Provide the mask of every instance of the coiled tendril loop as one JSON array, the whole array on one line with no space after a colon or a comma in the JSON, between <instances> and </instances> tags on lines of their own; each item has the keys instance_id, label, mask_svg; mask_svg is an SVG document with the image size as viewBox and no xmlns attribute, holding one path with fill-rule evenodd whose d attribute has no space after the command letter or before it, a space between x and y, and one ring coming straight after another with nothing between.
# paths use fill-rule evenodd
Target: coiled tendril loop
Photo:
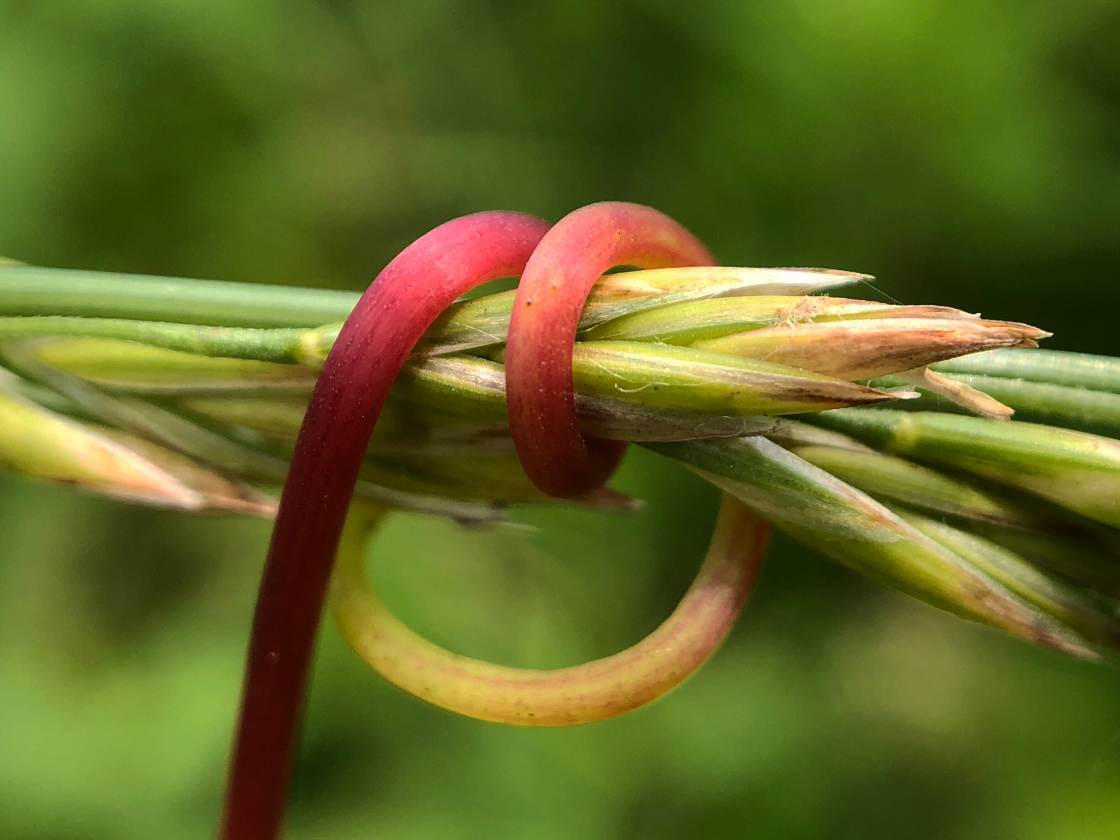
<instances>
[{"instance_id":1,"label":"coiled tendril loop","mask_svg":"<svg viewBox=\"0 0 1120 840\"><path fill-rule=\"evenodd\" d=\"M574 667L546 671L503 667L459 656L416 636L389 612L370 589L364 573L364 546L383 513L351 502L359 467L388 391L415 344L443 309L462 293L493 278L521 275L505 355L511 434L526 473L546 493L567 498L601 487L618 465L623 445L584 438L577 425L572 380L572 347L585 297L601 273L620 264L646 268L714 264L711 254L686 230L660 212L638 205L608 201L576 210L551 228L538 218L496 211L465 216L439 226L410 245L379 274L346 321L320 375L303 422L276 519L257 604L223 825L226 838L267 838L278 834L315 633L336 553L340 559L332 590L333 611L345 637L368 663L393 683L436 705L485 720L526 725L560 725L590 722L634 709L678 685L712 654L729 632L753 584L767 542L768 526L735 500L725 496L708 553L696 579L671 617L645 639L619 654Z\"/></svg>"}]
</instances>

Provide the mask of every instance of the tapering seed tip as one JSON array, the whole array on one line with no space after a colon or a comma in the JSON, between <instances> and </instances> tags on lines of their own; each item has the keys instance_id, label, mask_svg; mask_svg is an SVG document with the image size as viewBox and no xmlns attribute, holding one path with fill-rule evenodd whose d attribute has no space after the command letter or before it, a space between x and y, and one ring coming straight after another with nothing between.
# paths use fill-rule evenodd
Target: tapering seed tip
<instances>
[{"instance_id":1,"label":"tapering seed tip","mask_svg":"<svg viewBox=\"0 0 1120 840\"><path fill-rule=\"evenodd\" d=\"M0 462L32 477L79 487L106 496L138 504L192 512L222 512L269 516L275 511L275 501L268 496L148 440L116 430L93 427L58 414L17 395L0 391Z\"/></svg>"},{"instance_id":2,"label":"tapering seed tip","mask_svg":"<svg viewBox=\"0 0 1120 840\"><path fill-rule=\"evenodd\" d=\"M910 388L901 387L899 388L890 388L880 389L884 393L897 400L904 401L921 399L921 392Z\"/></svg>"},{"instance_id":3,"label":"tapering seed tip","mask_svg":"<svg viewBox=\"0 0 1120 840\"><path fill-rule=\"evenodd\" d=\"M896 389L892 388L886 389L852 383L856 387L863 390L857 392L849 392L848 397L853 407L860 405L870 406L889 402L919 399L921 394L913 389L901 388Z\"/></svg>"},{"instance_id":4,"label":"tapering seed tip","mask_svg":"<svg viewBox=\"0 0 1120 840\"><path fill-rule=\"evenodd\" d=\"M1008 346L1034 349L1039 347L1038 342L1052 337L1053 333L1025 323L1011 321L987 319L981 319L980 323L993 330L1004 332L1010 338L1016 338L1019 342Z\"/></svg>"},{"instance_id":5,"label":"tapering seed tip","mask_svg":"<svg viewBox=\"0 0 1120 840\"><path fill-rule=\"evenodd\" d=\"M914 385L944 398L972 413L995 420L1008 420L1015 414L1015 410L991 396L961 381L949 378L926 367L914 370L901 372L894 375ZM916 392L914 396L921 397Z\"/></svg>"},{"instance_id":6,"label":"tapering seed tip","mask_svg":"<svg viewBox=\"0 0 1120 840\"><path fill-rule=\"evenodd\" d=\"M777 271L807 273L821 275L830 275L839 280L850 283L875 281L877 278L873 275L859 272L837 269L818 267L776 267L768 270Z\"/></svg>"},{"instance_id":7,"label":"tapering seed tip","mask_svg":"<svg viewBox=\"0 0 1120 840\"><path fill-rule=\"evenodd\" d=\"M899 395L852 381L758 359L751 359L681 347L643 342L599 341L578 343L574 357L575 380L582 394L627 403L687 411L697 414L740 416L775 415L817 411L845 406L869 405L894 400Z\"/></svg>"},{"instance_id":8,"label":"tapering seed tip","mask_svg":"<svg viewBox=\"0 0 1120 840\"><path fill-rule=\"evenodd\" d=\"M686 299L709 297L730 297L742 295L792 295L807 294L871 279L870 275L834 269L779 267L686 266L681 267L622 272L605 275L598 280L589 298L589 306L612 299L625 299L637 296L656 296L660 303L673 302L673 296L688 291Z\"/></svg>"},{"instance_id":9,"label":"tapering seed tip","mask_svg":"<svg viewBox=\"0 0 1120 840\"><path fill-rule=\"evenodd\" d=\"M956 316L944 317L940 314L924 317L900 306L899 310L831 320L795 320L759 329L749 329L715 338L694 342L692 346L709 351L768 360L843 379L864 380L922 367L947 359L989 349L1038 346L1036 339L1046 336L1045 332L1029 325Z\"/></svg>"}]
</instances>

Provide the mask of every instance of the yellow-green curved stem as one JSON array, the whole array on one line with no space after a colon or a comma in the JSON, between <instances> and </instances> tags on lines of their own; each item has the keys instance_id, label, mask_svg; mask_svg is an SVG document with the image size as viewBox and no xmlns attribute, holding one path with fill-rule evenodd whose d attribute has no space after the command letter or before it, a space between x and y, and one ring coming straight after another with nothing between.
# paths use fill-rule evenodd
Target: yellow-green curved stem
<instances>
[{"instance_id":1,"label":"yellow-green curved stem","mask_svg":"<svg viewBox=\"0 0 1120 840\"><path fill-rule=\"evenodd\" d=\"M622 714L656 699L684 681L715 652L731 630L753 586L768 543L769 525L735 499L725 495L707 555L696 578L671 616L645 639L617 654L573 667L545 670L505 667L455 654L420 637L394 616L370 588L364 568L364 549L368 537L381 518L381 512L364 506L353 507L343 534L332 589L332 611L344 637L366 662L392 683L427 702L466 716L494 722L527 726L558 726L588 723Z\"/></svg>"}]
</instances>

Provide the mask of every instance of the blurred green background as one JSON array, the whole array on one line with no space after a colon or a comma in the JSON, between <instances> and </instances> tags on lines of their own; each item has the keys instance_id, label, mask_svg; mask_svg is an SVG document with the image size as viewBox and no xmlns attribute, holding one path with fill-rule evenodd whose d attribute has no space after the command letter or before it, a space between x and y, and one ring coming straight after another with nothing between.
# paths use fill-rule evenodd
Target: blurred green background
<instances>
[{"instance_id":1,"label":"blurred green background","mask_svg":"<svg viewBox=\"0 0 1120 840\"><path fill-rule=\"evenodd\" d=\"M729 264L824 265L876 273L886 294L906 302L939 302L1054 329L1052 347L1114 353L1120 290L1120 4L1109 2L601 2L236 2L215 0L0 2L0 254L47 265L359 288L410 239L451 216L485 208L521 209L554 218L585 202L611 197L650 203L683 220ZM688 685L652 707L616 721L568 731L520 731L457 719L387 688L325 628L289 825L295 838L710 837L1113 838L1120 835L1120 679L1113 668L1066 661L888 593L792 543L779 539L745 620L719 656ZM213 834L251 607L268 524L150 512L4 476L0 481L0 838L198 838ZM554 666L608 653L642 635L670 610L698 563L716 502L711 488L650 454L632 452L617 485L649 501L635 517L552 510L517 514L539 530L468 531L417 517L396 519L377 543L377 574L390 601L423 632L461 651L514 664Z\"/></svg>"}]
</instances>

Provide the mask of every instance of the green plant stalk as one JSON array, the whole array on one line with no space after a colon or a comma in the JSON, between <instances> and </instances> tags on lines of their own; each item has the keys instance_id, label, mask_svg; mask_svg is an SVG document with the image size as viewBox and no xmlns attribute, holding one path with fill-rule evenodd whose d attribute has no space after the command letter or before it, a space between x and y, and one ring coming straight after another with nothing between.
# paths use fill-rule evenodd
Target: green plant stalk
<instances>
[{"instance_id":1,"label":"green plant stalk","mask_svg":"<svg viewBox=\"0 0 1120 840\"><path fill-rule=\"evenodd\" d=\"M705 475L738 495L800 539L868 575L929 602L1059 648L1087 656L1089 644L1072 628L1013 592L974 563L949 550L851 486L787 452L780 459L765 439L735 439L742 434L770 434L789 445L847 448L867 455L868 447L827 429L760 416L785 411L818 411L834 399L867 403L900 395L764 361L657 343L658 334L647 331L642 340L579 341L574 362L581 425L597 436L644 441L689 463L710 461L714 451L733 474L720 476L709 462ZM199 462L251 487L263 479L237 459L267 456L269 484L284 467L293 431L333 328L264 328L241 312L243 326L221 327L50 315L50 302L38 301L40 315L0 317L0 345L47 369L47 387L20 382L20 390L81 419L122 426L190 453ZM374 439L366 482L396 483L394 506L412 507L410 494L428 502L426 509L465 519L495 518L504 502L537 500L512 454L505 417L503 369L491 343L474 348L491 356L439 355L484 324L502 324L506 305L492 295L456 305L425 337L427 351L414 357L394 391L384 427ZM757 306L749 297L708 300L694 288L691 298L659 307L651 301L677 281L663 273L650 296L635 295L637 278L658 272L633 272L600 279L631 285L626 294L599 300L629 321L628 330L667 317L699 317L703 311L734 320ZM952 505L977 517L972 525L1002 529L1008 534L1034 533L1076 559L1077 550L1060 530L1028 532L999 520L1009 515L1002 492L985 495L977 484L953 500L954 487L941 482L928 505ZM815 324L866 316L870 321L902 315L882 304L853 304L828 311ZM1103 464L1097 485L1074 488L1086 504L1097 504L1117 486L1115 464ZM143 302L143 290L128 305L153 317L167 317L168 303ZM1056 494L1081 475L1055 468L1048 477ZM587 501L616 507L626 501L614 496ZM1002 366L1001 355L1019 350L977 354ZM998 457L1002 447L993 439L986 457ZM482 485L498 488L489 497L477 498ZM607 334L612 321L582 337ZM1069 457L1063 441L1056 442L1058 455ZM987 479L1016 486L1001 475ZM1090 581L1100 564L1088 563Z\"/></svg>"},{"instance_id":2,"label":"green plant stalk","mask_svg":"<svg viewBox=\"0 0 1120 840\"><path fill-rule=\"evenodd\" d=\"M103 348L99 356L84 361L88 373L103 375L112 368L113 359L103 349L114 346L107 342L80 342L76 339L111 339L211 358L216 366L219 358L319 367L338 331L334 326L312 329L266 329L250 327L219 327L177 323L89 317L39 315L0 317L0 340L67 336L75 340L73 347ZM503 302L504 294L494 294L460 304L447 318L436 321L416 354L426 356L446 353L448 344L462 344L456 333L474 333L506 328L508 322L485 323L489 308ZM712 304L739 314L733 324L722 324L716 332L725 337L731 329L752 330L745 320L757 307L754 298L742 297L685 303L660 302L656 309L641 309L637 317L657 315L658 321L688 324L704 335L712 335L716 327L706 327L697 306ZM634 342L639 341L685 345L694 341L668 341L657 332L602 329L593 329L583 334L586 341ZM257 369L261 378L278 368L228 364L216 369L227 371L231 378L250 375ZM641 298L621 298L610 303L615 310L627 311L652 304ZM783 307L792 308L815 299L803 297L767 298L763 301L781 301ZM902 317L892 310L877 304L870 314L890 320ZM766 308L766 323L773 323L776 310L773 303ZM164 367L174 371L175 356L163 356ZM607 323L604 328L613 328L621 318ZM127 361L127 348L116 351ZM690 294L700 294L700 289L689 289ZM682 297L684 291L668 298Z\"/></svg>"},{"instance_id":3,"label":"green plant stalk","mask_svg":"<svg viewBox=\"0 0 1120 840\"><path fill-rule=\"evenodd\" d=\"M262 486L272 491L286 475L290 448L265 446L235 427L207 425L166 405L126 396L107 394L85 382L40 363L24 349L8 346L0 356L12 368L31 377L48 388L50 393L68 400L80 415L104 426L123 430L193 459L198 464L236 478L243 484L241 492L248 493L251 486ZM441 482L435 481L426 484L416 481L407 467L388 468L382 466L364 472L357 491L366 500L396 508L450 516L463 521L487 521L497 519L499 514L490 499L468 499L449 495ZM275 504L265 495L257 512L271 515ZM618 506L616 498L608 497L601 501L608 506ZM53 475L54 480L67 480L65 472Z\"/></svg>"},{"instance_id":4,"label":"green plant stalk","mask_svg":"<svg viewBox=\"0 0 1120 840\"><path fill-rule=\"evenodd\" d=\"M985 523L974 522L969 524L968 530L1010 550L1037 566L1113 598L1120 598L1120 545L1114 532L1088 534L1075 530L1072 534L1064 529L1048 532L1011 528Z\"/></svg>"},{"instance_id":5,"label":"green plant stalk","mask_svg":"<svg viewBox=\"0 0 1120 840\"><path fill-rule=\"evenodd\" d=\"M972 374L994 376L1116 393L1120 393L1120 359L1066 351L1043 350L1033 351L1002 349L937 363L936 370L947 373Z\"/></svg>"},{"instance_id":6,"label":"green plant stalk","mask_svg":"<svg viewBox=\"0 0 1120 840\"><path fill-rule=\"evenodd\" d=\"M865 492L893 509L920 513L927 518L951 519L957 529L982 537L1028 559L1031 563L1110 594L1120 591L1120 536L1111 530L1062 516L1062 512L1046 503L996 486L973 482L870 449L848 438L817 440L804 424L783 421L783 426L795 426L795 434L779 429L776 438L791 452Z\"/></svg>"},{"instance_id":7,"label":"green plant stalk","mask_svg":"<svg viewBox=\"0 0 1120 840\"><path fill-rule=\"evenodd\" d=\"M1120 527L1120 441L1067 429L1015 421L996 423L980 418L930 412L909 412L886 409L872 409L864 411L841 410L812 416L811 421L845 433L874 446L932 465L948 468L1010 485L1111 527Z\"/></svg>"},{"instance_id":8,"label":"green plant stalk","mask_svg":"<svg viewBox=\"0 0 1120 840\"><path fill-rule=\"evenodd\" d=\"M359 299L358 293L282 286L33 267L17 264L0 264L0 314L15 316L66 316L124 321L170 322L236 328L315 327L343 322ZM652 307L712 297L743 294L776 294L799 295L871 279L868 275L820 269L773 269L708 267L619 273L603 276L591 294L584 312L583 328ZM443 313L425 339L425 352L438 345L445 351L503 343L515 293L501 292L454 304ZM332 343L338 327L328 328L327 348Z\"/></svg>"},{"instance_id":9,"label":"green plant stalk","mask_svg":"<svg viewBox=\"0 0 1120 840\"><path fill-rule=\"evenodd\" d=\"M8 315L62 315L148 321L171 321L201 325L267 327L315 326L344 319L360 297L352 292L299 288L284 286L35 267L18 264L0 265L0 313Z\"/></svg>"},{"instance_id":10,"label":"green plant stalk","mask_svg":"<svg viewBox=\"0 0 1120 840\"><path fill-rule=\"evenodd\" d=\"M935 363L933 367L940 375L962 385L978 389L1016 410L1016 419L1046 423L1113 437L1120 431L1120 360L1064 351L1001 349ZM923 398L908 404L907 408L956 411L955 407L933 394L923 394ZM895 387L913 382L892 376L878 379L870 384L882 387Z\"/></svg>"},{"instance_id":11,"label":"green plant stalk","mask_svg":"<svg viewBox=\"0 0 1120 840\"><path fill-rule=\"evenodd\" d=\"M1020 556L1000 545L942 522L908 511L897 511L903 519L934 540L952 551L1029 603L1073 629L1086 639L1097 644L1115 647L1120 639L1120 616L1115 602L1109 603L1085 590L1039 570Z\"/></svg>"},{"instance_id":12,"label":"green plant stalk","mask_svg":"<svg viewBox=\"0 0 1120 840\"><path fill-rule=\"evenodd\" d=\"M358 293L279 286L82 271L0 264L0 339L36 335L112 337L180 350L206 347L205 355L280 361L323 357L338 327L327 327L309 336L305 330L273 333L274 328L298 327L313 328L342 321L358 299ZM584 326L658 309L668 302L705 306L704 299L717 298L721 305L736 301L736 295L799 295L871 279L866 275L815 269L738 269L706 268L684 276L677 270L629 272L604 276L588 302L599 310ZM936 363L937 371L998 376L1120 393L1120 360L1063 351L999 349ZM428 348L454 346L462 335L496 332L502 337L513 296L509 291L458 303L443 314L423 340ZM662 315L664 323L697 317L696 311L685 308ZM898 307L901 312L923 309L942 313L957 312L944 307ZM867 304L876 318L888 311L882 304ZM204 325L232 328L219 331L192 329ZM486 336L484 346L500 342ZM755 307L747 298L746 311Z\"/></svg>"},{"instance_id":13,"label":"green plant stalk","mask_svg":"<svg viewBox=\"0 0 1120 840\"><path fill-rule=\"evenodd\" d=\"M597 399L647 410L651 419L660 410L713 416L790 413L894 400L899 394L776 364L686 348L637 342L579 342L575 348L574 373L577 390L586 397ZM220 393L225 392L303 394L318 374L314 368L241 359L204 357L119 340L59 337L7 345L26 348L43 365L113 391L144 394ZM398 398L469 416L504 421L504 378L501 364L473 356L418 356L408 367L406 380L398 390Z\"/></svg>"},{"instance_id":14,"label":"green plant stalk","mask_svg":"<svg viewBox=\"0 0 1120 840\"><path fill-rule=\"evenodd\" d=\"M733 478L717 482L806 543L876 579L946 609L1010 629L1033 640L1086 656L1089 649L1061 634L1025 632L1023 622L1009 622L1000 587L942 550L933 550L890 511L874 503L838 479L793 456L781 459L772 443L758 438L755 447L740 439L653 444L653 448L689 463L702 462L714 472L721 468ZM476 465L462 474L463 488L482 485ZM432 458L434 468L447 470L447 458ZM517 470L515 460L505 463L510 473ZM994 601L988 587L1002 596ZM991 611L993 602L1001 609Z\"/></svg>"},{"instance_id":15,"label":"green plant stalk","mask_svg":"<svg viewBox=\"0 0 1120 840\"><path fill-rule=\"evenodd\" d=\"M1120 393L984 374L950 373L946 377L989 395L1015 410L1017 420L1056 425L1101 435L1114 436L1120 435ZM924 396L906 407L913 409L953 410L935 396ZM891 387L908 384L888 377L872 382L879 387Z\"/></svg>"},{"instance_id":16,"label":"green plant stalk","mask_svg":"<svg viewBox=\"0 0 1120 840\"><path fill-rule=\"evenodd\" d=\"M931 539L874 499L763 437L648 445L651 449L685 463L720 488L733 495L788 534L869 577L958 615L993 625L1040 644L1080 656L1095 656L1090 645L1072 628L1029 603L961 555Z\"/></svg>"},{"instance_id":17,"label":"green plant stalk","mask_svg":"<svg viewBox=\"0 0 1120 840\"><path fill-rule=\"evenodd\" d=\"M201 325L181 322L165 322L118 318L48 315L0 316L0 340L66 336L74 338L113 339L215 359L239 359L273 363L296 364L304 359L301 342L309 332L307 328L272 328Z\"/></svg>"},{"instance_id":18,"label":"green plant stalk","mask_svg":"<svg viewBox=\"0 0 1120 840\"><path fill-rule=\"evenodd\" d=\"M1046 529L1060 521L1060 517L1039 510L1041 505L1030 506L1021 498L1014 498L975 481L967 481L899 457L872 450L860 451L834 446L789 444L783 441L787 448L802 458L868 493L878 499L908 506L934 514L1025 529Z\"/></svg>"}]
</instances>

